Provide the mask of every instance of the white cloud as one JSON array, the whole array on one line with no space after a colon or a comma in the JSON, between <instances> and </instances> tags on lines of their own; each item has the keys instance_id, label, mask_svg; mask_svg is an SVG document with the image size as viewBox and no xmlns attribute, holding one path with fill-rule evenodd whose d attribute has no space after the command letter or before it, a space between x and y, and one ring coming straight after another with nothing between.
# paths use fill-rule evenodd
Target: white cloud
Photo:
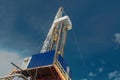
<instances>
[{"instance_id":1,"label":"white cloud","mask_svg":"<svg viewBox=\"0 0 120 80\"><path fill-rule=\"evenodd\" d=\"M90 77L95 77L97 75L95 73L91 72L89 74Z\"/></svg>"},{"instance_id":2,"label":"white cloud","mask_svg":"<svg viewBox=\"0 0 120 80\"><path fill-rule=\"evenodd\" d=\"M115 36L115 42L119 44L120 44L120 33L116 33Z\"/></svg>"},{"instance_id":3,"label":"white cloud","mask_svg":"<svg viewBox=\"0 0 120 80\"><path fill-rule=\"evenodd\" d=\"M13 67L10 63L12 62L17 63L17 65L21 62L20 57L17 53L17 52L8 51L2 50L0 50L0 77L8 75L11 70Z\"/></svg>"},{"instance_id":4,"label":"white cloud","mask_svg":"<svg viewBox=\"0 0 120 80\"><path fill-rule=\"evenodd\" d=\"M101 73L103 71L104 67L100 67L99 69L98 67L98 71Z\"/></svg>"},{"instance_id":5,"label":"white cloud","mask_svg":"<svg viewBox=\"0 0 120 80\"><path fill-rule=\"evenodd\" d=\"M116 71L111 72L108 74L108 78L111 80L120 80L120 72L119 72L115 70Z\"/></svg>"}]
</instances>

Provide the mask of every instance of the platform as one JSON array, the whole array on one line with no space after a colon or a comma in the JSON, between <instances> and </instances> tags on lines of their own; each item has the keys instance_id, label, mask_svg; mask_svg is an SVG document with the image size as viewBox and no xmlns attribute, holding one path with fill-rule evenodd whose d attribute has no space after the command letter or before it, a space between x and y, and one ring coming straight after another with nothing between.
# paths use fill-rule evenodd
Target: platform
<instances>
[{"instance_id":1,"label":"platform","mask_svg":"<svg viewBox=\"0 0 120 80\"><path fill-rule=\"evenodd\" d=\"M23 74L24 76L29 77L29 76L33 78L33 79L35 78L37 80L71 80L71 72L69 67L64 60L61 55L58 55L56 58L55 51L53 50L45 53L37 54L36 54L32 56L29 64L26 69L25 69L22 71L16 71L15 73Z\"/></svg>"}]
</instances>

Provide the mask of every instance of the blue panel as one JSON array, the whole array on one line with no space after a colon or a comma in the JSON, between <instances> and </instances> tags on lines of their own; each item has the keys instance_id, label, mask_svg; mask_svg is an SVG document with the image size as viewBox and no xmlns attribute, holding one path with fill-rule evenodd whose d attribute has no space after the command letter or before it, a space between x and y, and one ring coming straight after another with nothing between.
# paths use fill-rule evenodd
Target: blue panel
<instances>
[{"instance_id":1,"label":"blue panel","mask_svg":"<svg viewBox=\"0 0 120 80\"><path fill-rule=\"evenodd\" d=\"M69 67L61 55L58 55L58 60L66 72L67 72L67 67ZM70 69L69 75L71 78L71 71Z\"/></svg>"},{"instance_id":2,"label":"blue panel","mask_svg":"<svg viewBox=\"0 0 120 80\"><path fill-rule=\"evenodd\" d=\"M29 64L27 68L31 68L38 67L45 66L53 64L54 57L55 51L53 50L54 51L50 51L45 53L33 55Z\"/></svg>"}]
</instances>

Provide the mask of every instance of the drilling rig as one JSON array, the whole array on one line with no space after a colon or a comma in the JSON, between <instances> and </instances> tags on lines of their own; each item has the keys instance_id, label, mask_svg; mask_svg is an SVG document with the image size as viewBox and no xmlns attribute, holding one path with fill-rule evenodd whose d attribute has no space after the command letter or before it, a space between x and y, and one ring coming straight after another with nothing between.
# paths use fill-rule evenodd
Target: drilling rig
<instances>
[{"instance_id":1,"label":"drilling rig","mask_svg":"<svg viewBox=\"0 0 120 80\"><path fill-rule=\"evenodd\" d=\"M25 58L21 66L17 66L16 64L12 63L11 64L17 68L11 72L10 75L2 78L0 78L0 80L72 80L71 77L71 72L70 68L66 63L63 57L64 53L64 48L66 40L67 32L67 30L71 30L72 28L72 24L70 19L67 15L63 15L64 10L62 9L64 8L60 7L55 17L51 27L44 42L42 47L40 51L40 53L33 55L30 57Z\"/></svg>"}]
</instances>

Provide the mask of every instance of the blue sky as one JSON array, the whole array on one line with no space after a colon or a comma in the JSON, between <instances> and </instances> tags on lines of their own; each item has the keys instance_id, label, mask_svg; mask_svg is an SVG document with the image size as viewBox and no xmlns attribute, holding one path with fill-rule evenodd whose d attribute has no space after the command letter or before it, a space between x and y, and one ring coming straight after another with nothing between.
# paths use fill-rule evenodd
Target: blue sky
<instances>
[{"instance_id":1,"label":"blue sky","mask_svg":"<svg viewBox=\"0 0 120 80\"><path fill-rule=\"evenodd\" d=\"M0 68L0 76L2 76L7 73L10 69L12 67L9 67L11 61L15 62L17 60L16 59L21 61L21 59L27 56L30 56L39 52L42 44L50 28L55 15L57 11L60 6L63 6L65 10L65 14L69 15L71 19L73 25L73 29L70 31L68 31L68 34L65 49L64 57L70 66L72 71L72 79L75 80L120 80L120 26L120 1L118 0L73 0L65 0L67 1L62 0L58 1L59 0L53 0L49 1L43 0L0 0Z\"/></svg>"}]
</instances>

